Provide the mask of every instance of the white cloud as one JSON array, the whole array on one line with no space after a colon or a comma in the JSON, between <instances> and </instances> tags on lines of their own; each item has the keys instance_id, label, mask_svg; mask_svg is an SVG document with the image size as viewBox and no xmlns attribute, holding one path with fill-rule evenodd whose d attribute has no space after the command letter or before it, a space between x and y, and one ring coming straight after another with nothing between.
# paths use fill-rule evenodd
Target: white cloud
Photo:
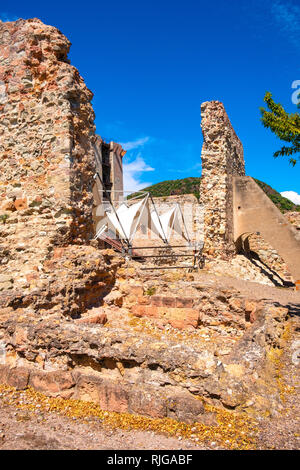
<instances>
[{"instance_id":1,"label":"white cloud","mask_svg":"<svg viewBox=\"0 0 300 470\"><path fill-rule=\"evenodd\" d=\"M154 169L146 163L139 153L134 161L127 163L123 161L123 172L124 190L127 191L133 191L131 192L137 191L151 185L151 182L145 182L139 181L143 173L146 172L154 171Z\"/></svg>"},{"instance_id":2,"label":"white cloud","mask_svg":"<svg viewBox=\"0 0 300 470\"><path fill-rule=\"evenodd\" d=\"M127 142L125 143L121 143L121 146L127 151L135 149L142 146L149 141L150 138L149 137L145 137L143 138L137 139L134 141Z\"/></svg>"},{"instance_id":3,"label":"white cloud","mask_svg":"<svg viewBox=\"0 0 300 470\"><path fill-rule=\"evenodd\" d=\"M288 199L294 203L300 205L300 194L294 191L285 191L280 193L282 196Z\"/></svg>"}]
</instances>

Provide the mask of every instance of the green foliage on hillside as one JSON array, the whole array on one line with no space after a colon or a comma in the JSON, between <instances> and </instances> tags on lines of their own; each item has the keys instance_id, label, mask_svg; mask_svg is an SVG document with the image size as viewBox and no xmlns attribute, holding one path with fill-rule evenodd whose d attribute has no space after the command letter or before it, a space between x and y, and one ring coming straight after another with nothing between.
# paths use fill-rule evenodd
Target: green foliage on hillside
<instances>
[{"instance_id":1,"label":"green foliage on hillside","mask_svg":"<svg viewBox=\"0 0 300 470\"><path fill-rule=\"evenodd\" d=\"M150 192L153 197L164 197L172 195L193 194L199 199L200 193L200 189L201 177L190 177L182 179L174 180L169 180L161 182L145 188L142 190L145 191ZM259 180L254 179L272 201L279 209L283 213L287 211L296 211L300 212L300 205L296 205L288 199L280 195L281 194L267 184Z\"/></svg>"},{"instance_id":2,"label":"green foliage on hillside","mask_svg":"<svg viewBox=\"0 0 300 470\"><path fill-rule=\"evenodd\" d=\"M143 191L150 192L153 197L163 197L172 195L193 194L199 199L200 193L200 185L201 177L189 177L183 179L173 180L169 180L158 183L151 186L143 189Z\"/></svg>"},{"instance_id":3,"label":"green foliage on hillside","mask_svg":"<svg viewBox=\"0 0 300 470\"><path fill-rule=\"evenodd\" d=\"M260 181L261 180L254 179L256 182L263 190L272 201L280 210L282 212L292 211L296 211L300 212L300 205L297 205L288 199L284 197L278 192L272 188L272 187L265 183Z\"/></svg>"}]
</instances>

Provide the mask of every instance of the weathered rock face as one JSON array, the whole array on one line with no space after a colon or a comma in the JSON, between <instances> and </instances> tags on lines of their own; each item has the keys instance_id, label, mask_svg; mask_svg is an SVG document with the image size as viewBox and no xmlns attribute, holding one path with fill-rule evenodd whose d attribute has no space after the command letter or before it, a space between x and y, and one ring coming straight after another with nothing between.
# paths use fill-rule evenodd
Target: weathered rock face
<instances>
[{"instance_id":1,"label":"weathered rock face","mask_svg":"<svg viewBox=\"0 0 300 470\"><path fill-rule=\"evenodd\" d=\"M19 269L26 275L34 274L43 260L54 247L75 243L79 244L88 241L92 234L92 178L94 171L94 158L92 145L94 140L94 114L91 104L92 94L86 87L76 68L70 65L67 58L70 42L54 27L45 25L38 18L7 23L0 22L0 79L1 91L0 114L0 226L2 260L1 271L13 273L16 278Z\"/></svg>"},{"instance_id":2,"label":"weathered rock face","mask_svg":"<svg viewBox=\"0 0 300 470\"><path fill-rule=\"evenodd\" d=\"M210 255L217 256L224 256L234 253L235 249L233 241L233 214L232 175L238 175L243 176L245 173L244 166L243 147L232 126L222 103L217 101L208 102L202 103L201 108L202 119L201 124L204 139L201 156L202 162L202 176L200 196L200 202L205 206L204 229L204 251Z\"/></svg>"},{"instance_id":3,"label":"weathered rock face","mask_svg":"<svg viewBox=\"0 0 300 470\"><path fill-rule=\"evenodd\" d=\"M66 247L55 248L51 257L45 261L41 269L30 274L24 275L17 281L13 282L13 274L6 277L10 279L10 288L1 292L0 301L0 308L2 313L12 312L19 308L34 311L40 318L51 313L58 313L69 316L76 317L91 307L98 306L103 302L103 297L107 295L113 287L115 282L116 271L124 261L111 250L99 250L91 246L84 246L70 245Z\"/></svg>"},{"instance_id":4,"label":"weathered rock face","mask_svg":"<svg viewBox=\"0 0 300 470\"><path fill-rule=\"evenodd\" d=\"M212 349L213 342L198 341L193 347L183 341L175 341L167 334L161 333L161 337L155 337L145 332L138 333L121 328L112 328L93 323L80 324L69 319L59 319L54 315L41 321L36 321L36 317L17 312L13 315L0 315L0 382L7 383L21 389L31 386L47 395L81 399L98 403L103 408L111 411L136 413L157 417L170 417L189 422L205 420L203 403L243 411L250 409L267 412L276 412L280 399L276 381L276 371L265 356L284 346L284 330L288 309L269 306L264 311L260 311L256 320L241 340L235 343L225 351L220 348Z\"/></svg>"}]
</instances>

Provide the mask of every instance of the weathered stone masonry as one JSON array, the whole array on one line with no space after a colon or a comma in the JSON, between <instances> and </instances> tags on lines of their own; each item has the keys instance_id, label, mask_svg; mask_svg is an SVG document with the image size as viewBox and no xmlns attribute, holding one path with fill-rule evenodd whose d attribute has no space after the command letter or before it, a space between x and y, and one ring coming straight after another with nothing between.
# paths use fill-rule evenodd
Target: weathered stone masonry
<instances>
[{"instance_id":1,"label":"weathered stone masonry","mask_svg":"<svg viewBox=\"0 0 300 470\"><path fill-rule=\"evenodd\" d=\"M272 380L275 373L266 360L267 353L284 345L284 332L288 309L243 298L238 291L216 286L216 281L187 279L180 285L176 277L153 296L153 278L145 287L137 286L138 272L131 266L120 267L123 261L111 251L98 249L92 241L93 179L95 169L93 145L95 141L94 116L90 101L92 96L76 69L69 64L67 54L70 43L58 30L34 19L0 24L0 85L1 89L0 122L0 217L0 383L7 383L21 389L31 386L49 395L98 402L103 409L145 414L155 417L171 417L189 422L205 420L204 402L241 411L253 406L264 411L276 408L280 396ZM230 182L233 174L243 174L242 149L220 102L203 104L203 130L205 138L203 151L204 171L203 201L208 209L205 225L207 249L219 254L232 252L232 220ZM205 335L198 336L190 343L173 335L164 325L195 330L200 325ZM148 326L143 317L152 318L162 329ZM270 383L265 378L264 366L270 369ZM206 341L210 332L217 341ZM109 320L104 327L106 311Z\"/></svg>"},{"instance_id":2,"label":"weathered stone masonry","mask_svg":"<svg viewBox=\"0 0 300 470\"><path fill-rule=\"evenodd\" d=\"M299 290L300 280L300 251L299 234L286 220L275 205L268 198L262 190L251 177L245 176L243 148L241 143L232 127L222 103L215 101L203 103L201 107L202 119L201 123L204 140L202 151L202 176L200 196L201 202L204 206L204 252L213 257L229 257L235 254L239 249L241 237L259 232L267 243L281 255L287 265L284 269L291 272L296 286Z\"/></svg>"},{"instance_id":3,"label":"weathered stone masonry","mask_svg":"<svg viewBox=\"0 0 300 470\"><path fill-rule=\"evenodd\" d=\"M86 289L93 290L92 300L105 289L108 278L111 285L114 269L107 273L105 268L106 262L100 252L88 245L94 234L92 214L94 201L93 190L95 167L94 147L95 138L94 114L91 103L92 95L75 67L70 64L67 56L70 46L68 39L54 27L43 24L38 18L7 23L0 22L0 80L1 88L0 121L0 274L1 307L35 304L37 308L52 308L57 303L63 312L74 313L82 311L85 307Z\"/></svg>"},{"instance_id":4,"label":"weathered stone masonry","mask_svg":"<svg viewBox=\"0 0 300 470\"><path fill-rule=\"evenodd\" d=\"M24 250L31 258L41 252L45 255L49 244L61 245L71 241L81 243L90 239L92 232L92 190L91 183L94 170L94 158L92 145L95 131L93 110L91 104L92 94L86 87L76 68L70 65L67 56L71 44L56 28L44 25L39 19L21 20L14 23L0 23L1 56L0 61L0 80L5 86L5 91L0 108L0 170L2 191L0 195L1 210L9 215L5 225L6 241L11 238L14 242L13 255L24 259Z\"/></svg>"},{"instance_id":5,"label":"weathered stone masonry","mask_svg":"<svg viewBox=\"0 0 300 470\"><path fill-rule=\"evenodd\" d=\"M201 156L202 162L202 175L200 197L200 202L205 206L204 229L204 251L208 254L214 256L226 256L235 253L235 248L233 240L233 210L232 177L236 175L245 176L243 151L243 147L232 126L222 103L217 101L203 102L201 108L202 119L201 124L204 139Z\"/></svg>"}]
</instances>

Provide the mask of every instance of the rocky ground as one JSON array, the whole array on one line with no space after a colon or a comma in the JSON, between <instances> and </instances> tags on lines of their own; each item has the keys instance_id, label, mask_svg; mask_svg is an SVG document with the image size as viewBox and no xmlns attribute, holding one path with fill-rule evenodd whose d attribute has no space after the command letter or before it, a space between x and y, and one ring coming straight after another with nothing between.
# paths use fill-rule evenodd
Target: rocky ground
<instances>
[{"instance_id":1,"label":"rocky ground","mask_svg":"<svg viewBox=\"0 0 300 470\"><path fill-rule=\"evenodd\" d=\"M231 449L231 439L230 432L222 444L220 444L218 426L207 438L203 435L191 432L192 438L188 439L182 437L184 429L178 430L174 437L165 432L155 432L150 429L129 429L115 428L108 420L92 417L78 417L70 405L71 412L66 409L70 403L65 400L66 408L46 412L41 401L36 399L33 406L30 394L16 392L13 388L2 387L0 393L0 450L112 450L165 450L210 450ZM270 417L262 416L257 418L255 427L250 431L252 441L247 445L247 449L299 449L300 440L299 417L299 403L295 394L289 394L283 411L276 416ZM108 418L111 413L105 412ZM249 428L244 429L249 433Z\"/></svg>"},{"instance_id":2,"label":"rocky ground","mask_svg":"<svg viewBox=\"0 0 300 470\"><path fill-rule=\"evenodd\" d=\"M300 295L291 288L282 288L237 278L236 273L207 267L197 272L175 271L142 271L139 264L130 262L128 266L118 267L115 285L105 298L102 306L89 309L79 318L66 317L50 312L38 315L29 308L1 312L2 349L6 343L6 358L0 367L0 381L9 385L0 385L0 449L243 449L299 449L299 404L297 400L299 355L300 345L297 338L299 330Z\"/></svg>"},{"instance_id":3,"label":"rocky ground","mask_svg":"<svg viewBox=\"0 0 300 470\"><path fill-rule=\"evenodd\" d=\"M259 301L277 303L290 309L289 325L292 332L283 349L271 349L275 355L270 359L273 364L272 377L280 395L280 401L268 411L258 412L248 406L248 413L216 410L208 407L203 422L189 424L176 421L170 418L156 418L121 412L104 411L98 405L71 398L47 397L31 388L25 389L21 387L17 390L11 386L5 385L0 386L0 449L117 449L122 450L141 449L182 449L186 450L221 449L299 449L300 439L299 416L299 350L300 344L298 338L299 293L292 290L272 287L252 282L246 282L229 276L215 275L206 271L201 271L192 278L189 273L191 290L201 277L201 284L206 286L206 292L212 287L216 293L220 288ZM145 335L185 345L202 354L204 347L223 360L225 341L229 349L240 337L238 327L236 331L237 337L220 335L218 328L212 329L207 337L205 327L196 329L179 330L169 325L155 324L151 318L133 319L133 315L128 315L127 309L118 307L113 303L105 309L108 319L104 332L121 326L124 333L130 330L141 337ZM170 293L175 282L177 295L180 295L182 280L171 279L176 273L167 273L164 280ZM148 281L146 272L144 276L145 288L151 289L155 283L153 277ZM161 295L164 291L164 283L161 276L158 290L156 294ZM119 301L118 296L111 295L115 303ZM221 347L217 345L221 337Z\"/></svg>"}]
</instances>

